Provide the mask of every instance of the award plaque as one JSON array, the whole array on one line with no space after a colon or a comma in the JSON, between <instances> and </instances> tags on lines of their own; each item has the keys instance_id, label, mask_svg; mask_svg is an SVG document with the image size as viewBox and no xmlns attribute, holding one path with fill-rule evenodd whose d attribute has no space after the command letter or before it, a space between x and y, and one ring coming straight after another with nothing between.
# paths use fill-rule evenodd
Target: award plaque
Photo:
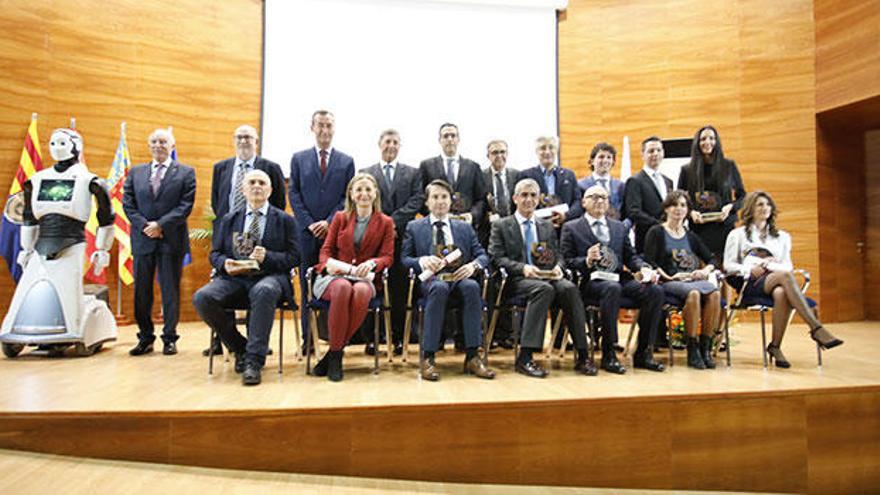
<instances>
[{"instance_id":1,"label":"award plaque","mask_svg":"<svg viewBox=\"0 0 880 495\"><path fill-rule=\"evenodd\" d=\"M451 200L450 213L451 219L464 220L463 214L470 212L470 206L468 201L463 197L461 193L457 191L453 193Z\"/></svg>"},{"instance_id":2,"label":"award plaque","mask_svg":"<svg viewBox=\"0 0 880 495\"><path fill-rule=\"evenodd\" d=\"M457 257L446 265L441 271L435 274L437 278L443 281L450 282L454 281L454 272L463 265L462 257ZM453 252L458 249L455 245L449 244L442 245L437 245L435 249L435 254L438 258L445 259Z\"/></svg>"},{"instance_id":3,"label":"award plaque","mask_svg":"<svg viewBox=\"0 0 880 495\"><path fill-rule=\"evenodd\" d=\"M595 269L590 275L590 279L594 280L598 279L619 282L620 278L619 274L617 273L621 266L620 262L613 250L608 246L603 243L600 247L600 252L601 258L594 263Z\"/></svg>"},{"instance_id":4,"label":"award plaque","mask_svg":"<svg viewBox=\"0 0 880 495\"><path fill-rule=\"evenodd\" d=\"M540 197L538 208L547 208L559 205L561 201L559 197L555 195L544 194L542 193Z\"/></svg>"},{"instance_id":5,"label":"award plaque","mask_svg":"<svg viewBox=\"0 0 880 495\"><path fill-rule=\"evenodd\" d=\"M701 214L703 222L716 222L721 221L722 213L720 212L722 205L721 197L716 193L712 191L701 191L695 195L696 208Z\"/></svg>"},{"instance_id":6,"label":"award plaque","mask_svg":"<svg viewBox=\"0 0 880 495\"><path fill-rule=\"evenodd\" d=\"M249 258L257 244L256 240L250 237L248 233L233 232L232 237L232 248L235 259L232 261L232 265L238 268L253 271L260 271L259 263L255 260Z\"/></svg>"},{"instance_id":7,"label":"award plaque","mask_svg":"<svg viewBox=\"0 0 880 495\"><path fill-rule=\"evenodd\" d=\"M558 275L554 271L556 264L556 254L546 242L537 242L532 244L531 251L531 256L533 264L538 268L538 277L544 279L558 279Z\"/></svg>"}]
</instances>

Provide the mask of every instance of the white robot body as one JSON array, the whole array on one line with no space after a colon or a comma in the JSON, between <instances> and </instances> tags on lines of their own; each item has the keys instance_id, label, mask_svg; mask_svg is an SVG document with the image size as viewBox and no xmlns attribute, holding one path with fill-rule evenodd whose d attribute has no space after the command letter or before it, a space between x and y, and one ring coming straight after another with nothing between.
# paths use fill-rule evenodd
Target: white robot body
<instances>
[{"instance_id":1,"label":"white robot body","mask_svg":"<svg viewBox=\"0 0 880 495\"><path fill-rule=\"evenodd\" d=\"M37 172L30 179L33 186L33 194L31 204L34 216L39 219L48 214L58 214L84 222L89 220L92 204L89 184L96 176L88 171L80 162L60 173L52 167Z\"/></svg>"}]
</instances>

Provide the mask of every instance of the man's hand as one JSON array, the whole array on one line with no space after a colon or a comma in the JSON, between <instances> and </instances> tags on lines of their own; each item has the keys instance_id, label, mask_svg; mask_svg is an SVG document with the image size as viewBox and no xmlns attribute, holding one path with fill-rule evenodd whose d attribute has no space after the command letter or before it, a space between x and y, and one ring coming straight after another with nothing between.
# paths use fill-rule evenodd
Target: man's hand
<instances>
[{"instance_id":1,"label":"man's hand","mask_svg":"<svg viewBox=\"0 0 880 495\"><path fill-rule=\"evenodd\" d=\"M491 213L489 217L489 219L490 223L494 222L500 219L501 218L499 214L495 213Z\"/></svg>"},{"instance_id":2,"label":"man's hand","mask_svg":"<svg viewBox=\"0 0 880 495\"><path fill-rule=\"evenodd\" d=\"M163 233L162 228L156 221L150 221L144 226L143 233L149 237L154 239L161 238Z\"/></svg>"},{"instance_id":3,"label":"man's hand","mask_svg":"<svg viewBox=\"0 0 880 495\"><path fill-rule=\"evenodd\" d=\"M691 222L692 221L697 224L702 224L703 222L701 213L697 211L693 210L691 210L690 214L691 218Z\"/></svg>"},{"instance_id":4,"label":"man's hand","mask_svg":"<svg viewBox=\"0 0 880 495\"><path fill-rule=\"evenodd\" d=\"M224 263L224 269L228 275L232 276L236 276L247 271L247 269L234 265L234 260L230 259L226 259Z\"/></svg>"},{"instance_id":5,"label":"man's hand","mask_svg":"<svg viewBox=\"0 0 880 495\"><path fill-rule=\"evenodd\" d=\"M563 273L562 269L559 265L555 265L553 269L553 273L554 279L558 280L562 279L564 274Z\"/></svg>"},{"instance_id":6,"label":"man's hand","mask_svg":"<svg viewBox=\"0 0 880 495\"><path fill-rule=\"evenodd\" d=\"M368 276L372 271L376 265L372 260L368 260L355 267L353 274L360 278L364 278Z\"/></svg>"},{"instance_id":7,"label":"man's hand","mask_svg":"<svg viewBox=\"0 0 880 495\"><path fill-rule=\"evenodd\" d=\"M538 278L538 269L535 265L526 264L523 268L523 274L525 278Z\"/></svg>"},{"instance_id":8,"label":"man's hand","mask_svg":"<svg viewBox=\"0 0 880 495\"><path fill-rule=\"evenodd\" d=\"M317 238L321 239L325 238L328 232L329 226L328 222L326 220L322 220L313 223L308 227L309 231Z\"/></svg>"},{"instance_id":9,"label":"man's hand","mask_svg":"<svg viewBox=\"0 0 880 495\"><path fill-rule=\"evenodd\" d=\"M565 214L561 212L555 210L552 214L551 221L555 227L558 227L562 225L565 221Z\"/></svg>"},{"instance_id":10,"label":"man's hand","mask_svg":"<svg viewBox=\"0 0 880 495\"><path fill-rule=\"evenodd\" d=\"M256 260L258 263L262 264L264 260L266 255L266 251L265 247L257 245L254 249L249 258Z\"/></svg>"},{"instance_id":11,"label":"man's hand","mask_svg":"<svg viewBox=\"0 0 880 495\"><path fill-rule=\"evenodd\" d=\"M733 206L733 204L728 204L721 208L721 220L722 222L726 220L730 214L732 210Z\"/></svg>"},{"instance_id":12,"label":"man's hand","mask_svg":"<svg viewBox=\"0 0 880 495\"><path fill-rule=\"evenodd\" d=\"M476 267L474 263L467 263L458 268L453 274L454 281L459 281L471 277L476 270Z\"/></svg>"},{"instance_id":13,"label":"man's hand","mask_svg":"<svg viewBox=\"0 0 880 495\"><path fill-rule=\"evenodd\" d=\"M602 258L601 251L601 243L596 243L588 249L586 257L586 266L590 267L597 261Z\"/></svg>"},{"instance_id":14,"label":"man's hand","mask_svg":"<svg viewBox=\"0 0 880 495\"><path fill-rule=\"evenodd\" d=\"M427 270L431 271L435 273L442 269L444 265L442 259L436 256L431 255L420 258L420 263L423 270Z\"/></svg>"}]
</instances>

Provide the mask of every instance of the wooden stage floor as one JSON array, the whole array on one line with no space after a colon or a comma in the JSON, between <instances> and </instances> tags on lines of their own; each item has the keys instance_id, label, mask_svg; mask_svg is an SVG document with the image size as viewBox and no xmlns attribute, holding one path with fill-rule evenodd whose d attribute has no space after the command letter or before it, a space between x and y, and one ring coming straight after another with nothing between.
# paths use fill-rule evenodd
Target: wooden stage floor
<instances>
[{"instance_id":1,"label":"wooden stage floor","mask_svg":"<svg viewBox=\"0 0 880 495\"><path fill-rule=\"evenodd\" d=\"M28 347L17 359L0 359L0 413L258 410L540 401L796 391L880 385L880 322L864 322L829 325L830 329L847 343L824 354L824 366L818 369L815 348L803 325L792 325L782 347L793 368L764 370L760 352L760 329L757 323L741 323L732 328L732 368L725 367L721 358L717 370L698 371L686 368L684 351L676 351L674 366L663 373L629 369L623 377L602 372L596 377L576 376L572 371L572 354L545 364L552 372L546 380L533 379L514 373L512 351L492 352L489 363L499 372L495 380L483 380L461 374L462 355L449 350L437 355L442 378L434 383L417 380L417 346L411 346L410 362L403 364L397 356L392 364L382 361L379 375L371 374L372 358L364 355L362 345L350 346L344 361L346 379L340 383L304 375L305 362L296 362L290 321L286 322L284 374L277 373L278 332L273 332L272 346L276 354L268 358L260 387L243 387L231 364L216 356L213 376L207 374L207 359L200 354L208 339L207 328L198 322L180 325L179 355L162 356L160 343L152 355L131 358L126 351L136 343L135 326L121 327L119 339L94 356L51 358L34 354ZM657 352L656 358L666 364L669 355Z\"/></svg>"}]
</instances>

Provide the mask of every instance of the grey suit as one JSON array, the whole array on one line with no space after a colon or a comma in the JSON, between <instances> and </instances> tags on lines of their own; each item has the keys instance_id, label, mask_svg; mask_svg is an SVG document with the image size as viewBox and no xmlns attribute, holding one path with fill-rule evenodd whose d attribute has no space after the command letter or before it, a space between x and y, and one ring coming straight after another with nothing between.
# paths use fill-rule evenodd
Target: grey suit
<instances>
[{"instance_id":1,"label":"grey suit","mask_svg":"<svg viewBox=\"0 0 880 495\"><path fill-rule=\"evenodd\" d=\"M570 281L565 279L554 281L524 278L523 271L526 261L524 242L520 225L513 214L493 223L489 250L492 261L496 267L505 269L509 274L508 284L515 297L526 297L527 305L524 320L521 341L523 347L535 350L543 347L544 336L547 314L554 300L563 309L577 349L585 351L587 347L585 328L585 312L577 287ZM556 254L557 264L561 266L562 256L558 244L554 227L548 220L536 219L537 242L546 242L550 249Z\"/></svg>"}]
</instances>

